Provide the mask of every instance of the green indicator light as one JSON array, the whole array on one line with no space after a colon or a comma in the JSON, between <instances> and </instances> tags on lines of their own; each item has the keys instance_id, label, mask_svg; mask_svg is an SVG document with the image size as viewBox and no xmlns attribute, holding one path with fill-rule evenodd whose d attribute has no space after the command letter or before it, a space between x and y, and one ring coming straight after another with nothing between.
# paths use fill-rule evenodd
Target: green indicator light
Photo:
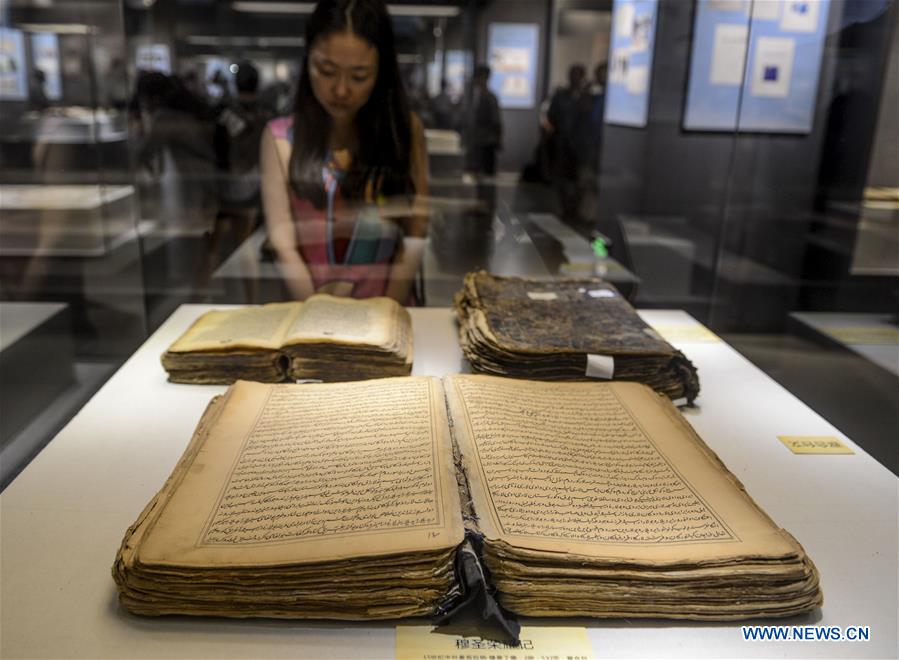
<instances>
[{"instance_id":1,"label":"green indicator light","mask_svg":"<svg viewBox=\"0 0 899 660\"><path fill-rule=\"evenodd\" d=\"M603 258L608 257L608 251L605 243L602 238L595 238L591 245L594 253L596 257Z\"/></svg>"}]
</instances>

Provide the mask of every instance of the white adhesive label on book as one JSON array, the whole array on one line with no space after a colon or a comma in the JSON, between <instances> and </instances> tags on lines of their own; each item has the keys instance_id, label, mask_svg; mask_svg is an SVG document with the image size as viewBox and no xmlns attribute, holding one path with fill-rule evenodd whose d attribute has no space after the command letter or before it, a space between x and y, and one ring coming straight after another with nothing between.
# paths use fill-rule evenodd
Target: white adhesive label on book
<instances>
[{"instance_id":1,"label":"white adhesive label on book","mask_svg":"<svg viewBox=\"0 0 899 660\"><path fill-rule=\"evenodd\" d=\"M531 300L550 301L558 299L558 295L553 292L538 292L530 291L526 293Z\"/></svg>"},{"instance_id":2,"label":"white adhesive label on book","mask_svg":"<svg viewBox=\"0 0 899 660\"><path fill-rule=\"evenodd\" d=\"M673 405L677 407L680 407L688 405L688 399L685 397L684 397L672 400Z\"/></svg>"},{"instance_id":3,"label":"white adhesive label on book","mask_svg":"<svg viewBox=\"0 0 899 660\"><path fill-rule=\"evenodd\" d=\"M590 290L587 292L590 297L595 298L611 298L616 296L615 292L607 289L599 289L597 290Z\"/></svg>"},{"instance_id":4,"label":"white adhesive label on book","mask_svg":"<svg viewBox=\"0 0 899 660\"><path fill-rule=\"evenodd\" d=\"M614 358L611 356L588 354L585 375L591 378L608 379L612 379L614 375Z\"/></svg>"}]
</instances>

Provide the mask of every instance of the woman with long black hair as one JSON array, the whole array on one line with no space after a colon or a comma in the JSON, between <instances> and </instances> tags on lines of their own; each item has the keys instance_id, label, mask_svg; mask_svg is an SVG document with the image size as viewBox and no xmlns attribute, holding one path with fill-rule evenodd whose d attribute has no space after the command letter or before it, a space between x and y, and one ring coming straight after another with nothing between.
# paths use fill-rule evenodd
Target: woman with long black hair
<instances>
[{"instance_id":1,"label":"woman with long black hair","mask_svg":"<svg viewBox=\"0 0 899 660\"><path fill-rule=\"evenodd\" d=\"M293 116L271 121L263 134L261 148L261 188L269 236L291 296L302 300L317 291L363 298L384 294L404 303L411 303L410 290L420 263L427 223L422 206L414 201L427 195L427 165L422 122L410 112L398 65L390 17L383 0L320 0L306 25L307 52L303 62Z\"/></svg>"}]
</instances>

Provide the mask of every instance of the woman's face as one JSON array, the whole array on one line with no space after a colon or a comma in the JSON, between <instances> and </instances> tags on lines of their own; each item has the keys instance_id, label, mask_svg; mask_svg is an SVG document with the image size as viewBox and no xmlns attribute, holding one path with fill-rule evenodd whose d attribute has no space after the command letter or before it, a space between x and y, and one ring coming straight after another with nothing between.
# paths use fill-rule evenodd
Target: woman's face
<instances>
[{"instance_id":1,"label":"woman's face","mask_svg":"<svg viewBox=\"0 0 899 660\"><path fill-rule=\"evenodd\" d=\"M368 100L376 83L378 72L378 51L372 44L350 32L346 31L321 36L314 41L309 54L309 71L312 88L315 97L334 121L342 123L352 121Z\"/></svg>"}]
</instances>

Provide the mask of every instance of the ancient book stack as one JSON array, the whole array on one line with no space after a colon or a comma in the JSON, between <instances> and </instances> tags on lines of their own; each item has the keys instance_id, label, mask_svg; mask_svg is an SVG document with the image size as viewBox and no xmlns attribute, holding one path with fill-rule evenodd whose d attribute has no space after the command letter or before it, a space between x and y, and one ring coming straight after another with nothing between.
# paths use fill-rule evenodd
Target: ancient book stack
<instances>
[{"instance_id":1,"label":"ancient book stack","mask_svg":"<svg viewBox=\"0 0 899 660\"><path fill-rule=\"evenodd\" d=\"M822 601L817 571L797 541L762 512L737 480L697 435L669 401L637 383L586 384L550 383L470 376L450 378L445 390L483 544L483 553L503 605L515 613L537 616L643 617L682 619L731 619L790 616L819 607Z\"/></svg>"},{"instance_id":2,"label":"ancient book stack","mask_svg":"<svg viewBox=\"0 0 899 660\"><path fill-rule=\"evenodd\" d=\"M145 615L180 614L349 619L377 619L432 614L436 603L454 591L453 554L464 537L441 383L421 377L319 385L266 385L240 381L209 406L189 446L167 483L127 532L113 569L124 607Z\"/></svg>"},{"instance_id":3,"label":"ancient book stack","mask_svg":"<svg viewBox=\"0 0 899 660\"><path fill-rule=\"evenodd\" d=\"M206 384L229 384L239 379L267 382L308 379L332 382L407 375L411 372L413 356L411 319L407 311L393 300L386 298L356 300L317 294L302 302L272 304L204 314L162 355L162 363L172 382Z\"/></svg>"},{"instance_id":4,"label":"ancient book stack","mask_svg":"<svg viewBox=\"0 0 899 660\"><path fill-rule=\"evenodd\" d=\"M125 536L112 570L123 606L136 613L365 619L421 615L445 610L459 590L452 563L466 528L475 538L502 605L524 615L714 619L787 616L811 610L822 603L817 572L797 541L777 526L757 507L738 481L685 422L671 402L636 383L549 383L482 376L452 376L445 378L397 378L338 384L273 385L239 382L209 407L176 470Z\"/></svg>"},{"instance_id":5,"label":"ancient book stack","mask_svg":"<svg viewBox=\"0 0 899 660\"><path fill-rule=\"evenodd\" d=\"M578 380L609 379L642 382L675 400L693 401L699 393L699 379L692 363L647 325L612 285L597 279L538 280L514 277L501 277L480 271L467 274L462 289L456 296L455 305L460 327L460 345L473 370L489 374L541 380Z\"/></svg>"}]
</instances>

